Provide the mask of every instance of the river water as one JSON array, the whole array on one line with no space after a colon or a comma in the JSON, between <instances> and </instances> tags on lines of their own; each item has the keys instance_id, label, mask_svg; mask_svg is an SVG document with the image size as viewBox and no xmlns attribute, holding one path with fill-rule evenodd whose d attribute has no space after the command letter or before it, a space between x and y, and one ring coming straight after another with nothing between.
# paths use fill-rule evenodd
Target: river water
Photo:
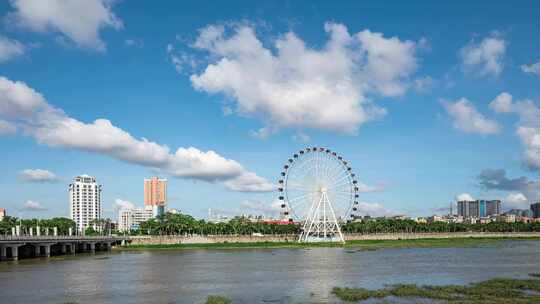
<instances>
[{"instance_id":1,"label":"river water","mask_svg":"<svg viewBox=\"0 0 540 304\"><path fill-rule=\"evenodd\" d=\"M540 272L540 241L504 241L472 248L440 248L386 249L367 251L339 248L237 250L181 250L127 251L18 261L0 263L0 303L203 303L208 295L226 295L236 303L341 303L329 292L335 286L378 288L386 284L405 283L434 284L463 284L480 281L496 277L515 278L527 278L527 273Z\"/></svg>"}]
</instances>

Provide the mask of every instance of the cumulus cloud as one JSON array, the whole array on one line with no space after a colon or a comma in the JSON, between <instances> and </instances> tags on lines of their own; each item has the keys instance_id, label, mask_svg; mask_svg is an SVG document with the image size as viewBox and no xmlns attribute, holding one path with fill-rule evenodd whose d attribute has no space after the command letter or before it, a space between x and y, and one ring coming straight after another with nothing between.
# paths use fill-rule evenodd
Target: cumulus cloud
<instances>
[{"instance_id":1,"label":"cumulus cloud","mask_svg":"<svg viewBox=\"0 0 540 304\"><path fill-rule=\"evenodd\" d=\"M308 128L332 131L345 134L355 134L361 124L385 115L386 110L375 105L367 96L371 94L391 97L402 96L412 85L411 77L418 67L416 55L417 43L366 30L351 34L343 24L326 23L324 28L330 39L320 48L310 47L293 32L286 33L271 43L272 47L266 47L257 36L254 27L247 25L235 25L228 27L216 25L210 25L202 29L192 47L209 54L210 63L199 73L192 74L190 78L194 88L212 94L223 94L231 99L235 112L239 115L261 119L265 126L255 134L266 136L282 128Z\"/></svg>"},{"instance_id":2,"label":"cumulus cloud","mask_svg":"<svg viewBox=\"0 0 540 304\"><path fill-rule=\"evenodd\" d=\"M116 198L113 204L113 209L116 210L127 209L131 209L135 207L135 204L129 201Z\"/></svg>"},{"instance_id":3,"label":"cumulus cloud","mask_svg":"<svg viewBox=\"0 0 540 304\"><path fill-rule=\"evenodd\" d=\"M506 43L504 39L495 34L485 38L481 42L472 41L460 50L460 54L465 71L473 71L482 76L498 76L503 70L504 65L503 60L506 50Z\"/></svg>"},{"instance_id":4,"label":"cumulus cloud","mask_svg":"<svg viewBox=\"0 0 540 304\"><path fill-rule=\"evenodd\" d=\"M512 95L506 92L503 92L496 97L490 104L490 108L499 113L512 113L518 115L519 121L516 131L516 133L520 139L525 149L524 154L524 163L529 169L537 171L540 170L540 109L533 101L529 99L514 101Z\"/></svg>"},{"instance_id":5,"label":"cumulus cloud","mask_svg":"<svg viewBox=\"0 0 540 304\"><path fill-rule=\"evenodd\" d=\"M25 53L25 48L23 44L16 40L9 39L0 35L0 63L5 62L15 57L20 56Z\"/></svg>"},{"instance_id":6,"label":"cumulus cloud","mask_svg":"<svg viewBox=\"0 0 540 304\"><path fill-rule=\"evenodd\" d=\"M457 201L474 201L475 199L468 193L463 193L461 194L456 196L455 199Z\"/></svg>"},{"instance_id":7,"label":"cumulus cloud","mask_svg":"<svg viewBox=\"0 0 540 304\"><path fill-rule=\"evenodd\" d=\"M532 180L524 176L512 179L507 177L505 169L483 169L479 175L478 178L480 186L487 190L494 190L515 192L522 193L526 197L533 200L540 200L540 181Z\"/></svg>"},{"instance_id":8,"label":"cumulus cloud","mask_svg":"<svg viewBox=\"0 0 540 304\"><path fill-rule=\"evenodd\" d=\"M247 170L236 161L225 158L213 151L202 151L193 147L181 148L171 151L168 146L159 144L144 138L139 139L134 137L126 131L114 125L108 119L98 119L91 123L86 123L70 117L61 110L53 107L44 100L43 96L22 82L14 82L4 77L0 77L0 118L19 125L25 134L34 138L40 143L51 147L68 148L97 153L130 163L157 169L176 177L201 180L212 182L216 181L227 182L225 187L237 191L268 191L272 188L266 180Z\"/></svg>"},{"instance_id":9,"label":"cumulus cloud","mask_svg":"<svg viewBox=\"0 0 540 304\"><path fill-rule=\"evenodd\" d=\"M504 200L504 202L505 208L510 209L529 209L530 205L527 198L524 194L520 193L509 193L507 197Z\"/></svg>"},{"instance_id":10,"label":"cumulus cloud","mask_svg":"<svg viewBox=\"0 0 540 304\"><path fill-rule=\"evenodd\" d=\"M106 48L105 44L100 37L100 31L105 28L121 29L123 26L121 20L112 12L111 5L115 2L108 0L50 0L46 1L36 0L13 0L10 2L15 11L8 14L8 19L22 27L37 32L45 32L49 31L60 32L65 37L69 39L81 47L104 51Z\"/></svg>"},{"instance_id":11,"label":"cumulus cloud","mask_svg":"<svg viewBox=\"0 0 540 304\"><path fill-rule=\"evenodd\" d=\"M48 209L45 207L40 203L36 201L28 200L27 200L23 206L23 210L30 211L45 211Z\"/></svg>"},{"instance_id":12,"label":"cumulus cloud","mask_svg":"<svg viewBox=\"0 0 540 304\"><path fill-rule=\"evenodd\" d=\"M473 104L466 98L462 98L454 102L446 101L441 102L443 106L452 119L454 128L469 133L474 133L486 135L498 133L500 130L500 126L494 121L486 118L476 110Z\"/></svg>"},{"instance_id":13,"label":"cumulus cloud","mask_svg":"<svg viewBox=\"0 0 540 304\"><path fill-rule=\"evenodd\" d=\"M41 169L25 169L19 173L19 177L23 180L27 182L47 183L51 183L58 182L60 179L57 175L50 171Z\"/></svg>"},{"instance_id":14,"label":"cumulus cloud","mask_svg":"<svg viewBox=\"0 0 540 304\"><path fill-rule=\"evenodd\" d=\"M539 75L540 75L540 61L530 65L521 65L521 68L524 73Z\"/></svg>"}]
</instances>

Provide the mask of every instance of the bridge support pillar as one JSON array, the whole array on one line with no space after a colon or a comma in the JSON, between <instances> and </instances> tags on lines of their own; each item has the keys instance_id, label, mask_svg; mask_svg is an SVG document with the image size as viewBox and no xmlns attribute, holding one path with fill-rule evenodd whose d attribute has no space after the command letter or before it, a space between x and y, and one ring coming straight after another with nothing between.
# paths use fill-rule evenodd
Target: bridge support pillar
<instances>
[{"instance_id":1,"label":"bridge support pillar","mask_svg":"<svg viewBox=\"0 0 540 304\"><path fill-rule=\"evenodd\" d=\"M18 259L18 247L20 246L16 245L12 245L11 248L12 256L12 260L17 261Z\"/></svg>"},{"instance_id":2,"label":"bridge support pillar","mask_svg":"<svg viewBox=\"0 0 540 304\"><path fill-rule=\"evenodd\" d=\"M61 253L65 255L67 252L67 244L61 244Z\"/></svg>"},{"instance_id":3,"label":"bridge support pillar","mask_svg":"<svg viewBox=\"0 0 540 304\"><path fill-rule=\"evenodd\" d=\"M0 261L6 260L7 258L7 250L6 246L0 246Z\"/></svg>"},{"instance_id":4,"label":"bridge support pillar","mask_svg":"<svg viewBox=\"0 0 540 304\"><path fill-rule=\"evenodd\" d=\"M50 252L51 244L45 244L43 245L45 250L43 251L45 251L44 254L45 257L50 257Z\"/></svg>"},{"instance_id":5,"label":"bridge support pillar","mask_svg":"<svg viewBox=\"0 0 540 304\"><path fill-rule=\"evenodd\" d=\"M34 255L36 256L34 257L40 257L41 255L41 244L35 244L34 247L35 251Z\"/></svg>"},{"instance_id":6,"label":"bridge support pillar","mask_svg":"<svg viewBox=\"0 0 540 304\"><path fill-rule=\"evenodd\" d=\"M73 244L70 244L70 252L71 254L75 254L77 250L77 245L79 244L75 243L71 243Z\"/></svg>"},{"instance_id":7,"label":"bridge support pillar","mask_svg":"<svg viewBox=\"0 0 540 304\"><path fill-rule=\"evenodd\" d=\"M95 253L95 243L91 242L93 243L89 243L89 249L90 247L89 251L92 253Z\"/></svg>"}]
</instances>

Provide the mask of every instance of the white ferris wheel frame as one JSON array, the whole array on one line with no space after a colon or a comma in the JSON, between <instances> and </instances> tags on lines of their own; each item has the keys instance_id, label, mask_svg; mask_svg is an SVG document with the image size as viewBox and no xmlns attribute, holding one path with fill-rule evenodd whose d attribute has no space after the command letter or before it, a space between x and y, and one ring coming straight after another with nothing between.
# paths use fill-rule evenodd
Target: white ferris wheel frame
<instances>
[{"instance_id":1,"label":"white ferris wheel frame","mask_svg":"<svg viewBox=\"0 0 540 304\"><path fill-rule=\"evenodd\" d=\"M282 213L291 222L298 221L301 225L301 230L298 240L300 242L312 242L331 241L344 242L339 222L343 219L355 218L358 207L358 183L350 165L337 153L322 147L305 148L294 154L283 168L278 190L280 194Z\"/></svg>"}]
</instances>

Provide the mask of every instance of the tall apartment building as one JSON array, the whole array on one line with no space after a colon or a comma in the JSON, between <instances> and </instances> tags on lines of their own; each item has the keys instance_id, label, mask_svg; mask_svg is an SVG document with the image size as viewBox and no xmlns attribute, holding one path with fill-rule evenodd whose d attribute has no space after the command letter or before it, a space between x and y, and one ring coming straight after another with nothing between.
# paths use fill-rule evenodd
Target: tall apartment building
<instances>
[{"instance_id":1,"label":"tall apartment building","mask_svg":"<svg viewBox=\"0 0 540 304\"><path fill-rule=\"evenodd\" d=\"M118 231L126 231L135 230L139 228L141 223L148 220L153 217L153 213L151 208L139 208L136 207L132 208L126 208L119 210L118 219Z\"/></svg>"},{"instance_id":2,"label":"tall apartment building","mask_svg":"<svg viewBox=\"0 0 540 304\"><path fill-rule=\"evenodd\" d=\"M144 203L145 207L151 207L153 211L153 215L156 216L164 214L164 210L167 199L167 180L156 177L153 177L148 179L144 179Z\"/></svg>"},{"instance_id":3,"label":"tall apartment building","mask_svg":"<svg viewBox=\"0 0 540 304\"><path fill-rule=\"evenodd\" d=\"M464 217L473 217L478 218L487 217L492 215L496 215L501 213L501 200L477 200L475 201L458 201L458 215Z\"/></svg>"},{"instance_id":4,"label":"tall apartment building","mask_svg":"<svg viewBox=\"0 0 540 304\"><path fill-rule=\"evenodd\" d=\"M3 219L6 215L6 210L4 208L0 208L0 221L4 220Z\"/></svg>"},{"instance_id":5,"label":"tall apartment building","mask_svg":"<svg viewBox=\"0 0 540 304\"><path fill-rule=\"evenodd\" d=\"M530 208L532 212L533 217L536 218L540 218L540 202L535 202L537 203L531 204Z\"/></svg>"},{"instance_id":6,"label":"tall apartment building","mask_svg":"<svg viewBox=\"0 0 540 304\"><path fill-rule=\"evenodd\" d=\"M101 195L102 187L97 183L95 178L87 175L82 175L74 178L73 183L69 185L70 213L71 219L75 221L77 229L80 232L91 226L91 222L96 219L101 219Z\"/></svg>"}]
</instances>

